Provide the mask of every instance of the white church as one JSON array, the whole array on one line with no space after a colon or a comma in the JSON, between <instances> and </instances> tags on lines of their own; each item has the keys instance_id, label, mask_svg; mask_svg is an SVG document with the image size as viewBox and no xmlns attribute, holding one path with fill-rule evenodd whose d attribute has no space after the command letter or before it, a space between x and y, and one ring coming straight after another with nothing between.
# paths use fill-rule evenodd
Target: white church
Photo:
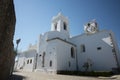
<instances>
[{"instance_id":1,"label":"white church","mask_svg":"<svg viewBox=\"0 0 120 80\"><path fill-rule=\"evenodd\" d=\"M64 17L61 13L58 13L58 15L53 17L52 19L51 30L43 34L40 34L38 42L36 45L30 47L27 51L20 53L16 67L17 69L21 69L27 71L35 71L48 72L57 73L67 71L112 71L116 70L120 68L120 55L118 46L116 40L112 31L104 30L99 30L98 25L94 20L87 23L84 27L84 33L81 34L76 36L71 37L69 31L69 25L68 18Z\"/></svg>"}]
</instances>

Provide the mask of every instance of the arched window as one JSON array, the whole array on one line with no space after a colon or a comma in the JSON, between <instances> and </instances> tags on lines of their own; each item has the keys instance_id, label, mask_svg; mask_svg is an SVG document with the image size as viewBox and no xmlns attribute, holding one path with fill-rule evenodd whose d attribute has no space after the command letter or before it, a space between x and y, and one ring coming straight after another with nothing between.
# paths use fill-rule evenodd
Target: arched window
<instances>
[{"instance_id":1,"label":"arched window","mask_svg":"<svg viewBox=\"0 0 120 80\"><path fill-rule=\"evenodd\" d=\"M52 61L50 60L49 66L52 67Z\"/></svg>"},{"instance_id":2,"label":"arched window","mask_svg":"<svg viewBox=\"0 0 120 80\"><path fill-rule=\"evenodd\" d=\"M75 58L75 52L73 47L71 47L71 57L74 58Z\"/></svg>"},{"instance_id":3,"label":"arched window","mask_svg":"<svg viewBox=\"0 0 120 80\"><path fill-rule=\"evenodd\" d=\"M63 24L64 30L67 30L67 26L65 22Z\"/></svg>"},{"instance_id":4,"label":"arched window","mask_svg":"<svg viewBox=\"0 0 120 80\"><path fill-rule=\"evenodd\" d=\"M45 52L43 52L42 61L42 67L46 66L45 65Z\"/></svg>"}]
</instances>

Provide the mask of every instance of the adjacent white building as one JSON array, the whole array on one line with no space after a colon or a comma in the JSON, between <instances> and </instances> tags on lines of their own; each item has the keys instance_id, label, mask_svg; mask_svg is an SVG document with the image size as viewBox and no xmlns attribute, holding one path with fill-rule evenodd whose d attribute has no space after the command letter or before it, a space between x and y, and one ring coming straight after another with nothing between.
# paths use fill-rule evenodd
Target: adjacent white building
<instances>
[{"instance_id":1,"label":"adjacent white building","mask_svg":"<svg viewBox=\"0 0 120 80\"><path fill-rule=\"evenodd\" d=\"M25 65L21 65L20 63L21 66L25 66L24 69L26 70L29 68L36 71L50 72L57 73L64 71L106 71L112 71L119 68L120 66L120 58L119 49L116 40L112 31L103 30L99 30L97 23L95 21L91 21L87 23L84 27L84 33L76 36L70 37L69 26L68 18L64 17L60 12L58 15L53 17L51 26L51 30L43 34L40 34L39 39L37 45L37 52L31 52L31 54L28 54L28 57L22 57L20 61L24 60L25 58ZM31 60L31 58L34 63L34 65L33 66L26 63L30 60ZM32 54L37 54L33 56L35 57L31 57ZM35 60L36 62L33 61Z\"/></svg>"},{"instance_id":2,"label":"adjacent white building","mask_svg":"<svg viewBox=\"0 0 120 80\"><path fill-rule=\"evenodd\" d=\"M31 45L30 43L28 50L24 51L25 52L20 52L18 55L18 60L15 66L17 67L15 68L19 70L30 71L34 71L34 70L36 67L36 55L37 57L36 45Z\"/></svg>"}]
</instances>

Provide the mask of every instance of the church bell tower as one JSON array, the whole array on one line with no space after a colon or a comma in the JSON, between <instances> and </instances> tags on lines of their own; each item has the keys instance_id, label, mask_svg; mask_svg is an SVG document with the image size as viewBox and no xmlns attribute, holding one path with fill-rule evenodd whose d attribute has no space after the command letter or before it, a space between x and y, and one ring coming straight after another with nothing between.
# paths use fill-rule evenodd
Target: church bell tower
<instances>
[{"instance_id":1,"label":"church bell tower","mask_svg":"<svg viewBox=\"0 0 120 80\"><path fill-rule=\"evenodd\" d=\"M68 19L65 17L60 13L58 13L58 15L53 17L51 27L51 31L57 31L63 33L69 37L69 30L68 23Z\"/></svg>"}]
</instances>

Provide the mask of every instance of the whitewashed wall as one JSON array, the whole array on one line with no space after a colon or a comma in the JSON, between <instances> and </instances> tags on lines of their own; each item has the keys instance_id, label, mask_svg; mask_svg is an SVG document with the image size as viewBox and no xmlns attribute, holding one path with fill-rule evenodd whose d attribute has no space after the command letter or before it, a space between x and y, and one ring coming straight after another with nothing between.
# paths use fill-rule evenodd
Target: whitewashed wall
<instances>
[{"instance_id":1,"label":"whitewashed wall","mask_svg":"<svg viewBox=\"0 0 120 80\"><path fill-rule=\"evenodd\" d=\"M25 61L24 71L33 71L36 64L35 65L36 56L37 52L36 54L36 50L30 50L26 52L25 53L25 58L26 56ZM26 62L29 60L29 63ZM31 64L30 61L30 60L32 60Z\"/></svg>"},{"instance_id":2,"label":"whitewashed wall","mask_svg":"<svg viewBox=\"0 0 120 80\"><path fill-rule=\"evenodd\" d=\"M73 45L62 41L58 39L54 40L55 43L57 43L56 48L57 62L57 71L75 71L76 69L76 47ZM75 56L73 59L71 56L71 47L75 48L74 49L74 52ZM70 62L70 67L69 65Z\"/></svg>"},{"instance_id":3,"label":"whitewashed wall","mask_svg":"<svg viewBox=\"0 0 120 80\"><path fill-rule=\"evenodd\" d=\"M109 33L111 32L107 31L102 31L94 34L88 35L85 34L77 36L72 38L71 41L72 42L77 45L77 50L79 70L84 70L83 66L86 61L90 61L92 64L91 70L100 71L111 71L113 67L114 68L118 67L117 66L116 64L117 64L114 56L113 55L112 49L110 45L109 45L101 39L109 37ZM81 52L81 48L80 47L83 43L85 46L85 52ZM98 47L101 47L101 50L97 50Z\"/></svg>"}]
</instances>

